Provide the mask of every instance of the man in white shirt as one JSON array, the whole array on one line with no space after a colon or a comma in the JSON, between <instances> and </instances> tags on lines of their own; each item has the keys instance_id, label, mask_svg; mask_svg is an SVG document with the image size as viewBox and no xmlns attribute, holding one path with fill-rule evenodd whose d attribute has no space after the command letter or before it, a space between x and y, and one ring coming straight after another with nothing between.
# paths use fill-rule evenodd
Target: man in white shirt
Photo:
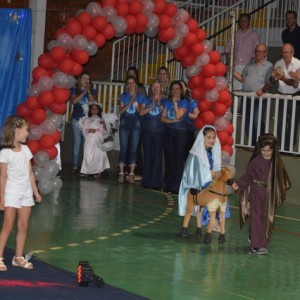
<instances>
[{"instance_id":1,"label":"man in white shirt","mask_svg":"<svg viewBox=\"0 0 300 300\"><path fill-rule=\"evenodd\" d=\"M300 60L294 57L294 49L292 45L287 43L282 46L281 53L282 59L276 62L270 78L270 82L274 82L278 79L278 90L280 94L287 95L293 95L299 92L299 81L290 76L300 69ZM293 108L292 110L293 105L292 101L288 101L287 108L287 114L281 118L278 118L277 135L279 142L282 140L282 131L283 119L286 123L284 151L285 150L289 151L294 149L290 149L291 124L292 118ZM295 145L297 137L297 130L299 122L300 114L300 102L297 102L295 114L294 134L293 141L293 145ZM280 100L279 105L279 111L282 112L284 111L284 100Z\"/></svg>"}]
</instances>

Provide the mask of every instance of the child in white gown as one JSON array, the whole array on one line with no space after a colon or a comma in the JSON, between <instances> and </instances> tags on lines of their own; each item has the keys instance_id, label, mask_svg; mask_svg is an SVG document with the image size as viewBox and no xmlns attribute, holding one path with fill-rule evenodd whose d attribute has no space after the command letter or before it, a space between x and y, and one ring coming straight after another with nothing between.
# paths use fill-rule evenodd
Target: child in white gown
<instances>
[{"instance_id":1,"label":"child in white gown","mask_svg":"<svg viewBox=\"0 0 300 300\"><path fill-rule=\"evenodd\" d=\"M101 118L101 109L99 103L93 102L89 107L89 118L82 118L79 125L82 130L83 135L85 139L84 146L83 157L83 161L81 169L81 176L86 177L91 174L93 174L95 178L100 178L101 173L106 169L110 168L108 157L106 152L102 151L99 146L109 134L105 122Z\"/></svg>"}]
</instances>

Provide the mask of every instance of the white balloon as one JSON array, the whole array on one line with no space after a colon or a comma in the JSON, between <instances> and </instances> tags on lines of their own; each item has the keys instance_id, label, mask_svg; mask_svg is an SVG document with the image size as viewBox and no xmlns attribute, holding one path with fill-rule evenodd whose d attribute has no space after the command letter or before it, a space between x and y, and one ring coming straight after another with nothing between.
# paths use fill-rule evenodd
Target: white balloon
<instances>
[{"instance_id":1,"label":"white balloon","mask_svg":"<svg viewBox=\"0 0 300 300\"><path fill-rule=\"evenodd\" d=\"M48 163L50 158L49 157L48 153L46 152L47 151L41 150L39 151L35 154L33 156L34 161L37 166L43 166Z\"/></svg>"},{"instance_id":2,"label":"white balloon","mask_svg":"<svg viewBox=\"0 0 300 300\"><path fill-rule=\"evenodd\" d=\"M47 44L47 48L49 51L56 46L60 45L59 44L57 40L52 40Z\"/></svg>"},{"instance_id":3,"label":"white balloon","mask_svg":"<svg viewBox=\"0 0 300 300\"><path fill-rule=\"evenodd\" d=\"M198 75L201 71L202 67L201 69L201 66L195 65L193 65L187 68L186 69L186 75L188 78Z\"/></svg>"},{"instance_id":4,"label":"white balloon","mask_svg":"<svg viewBox=\"0 0 300 300\"><path fill-rule=\"evenodd\" d=\"M176 36L183 37L187 36L189 32L189 28L187 24L180 23L175 26L175 28Z\"/></svg>"},{"instance_id":5,"label":"white balloon","mask_svg":"<svg viewBox=\"0 0 300 300\"><path fill-rule=\"evenodd\" d=\"M33 172L35 176L35 180L37 181L41 180L44 176L44 171L43 167L39 166L36 166L36 165L32 167Z\"/></svg>"},{"instance_id":6,"label":"white balloon","mask_svg":"<svg viewBox=\"0 0 300 300\"><path fill-rule=\"evenodd\" d=\"M218 91L223 90L227 88L227 84L228 84L226 79L224 78L226 77L215 77L216 85L216 87Z\"/></svg>"},{"instance_id":7,"label":"white balloon","mask_svg":"<svg viewBox=\"0 0 300 300\"><path fill-rule=\"evenodd\" d=\"M53 180L52 180L48 178L45 178L41 179L38 183L38 188L42 195L43 194L48 194L52 192L54 187Z\"/></svg>"},{"instance_id":8,"label":"white balloon","mask_svg":"<svg viewBox=\"0 0 300 300\"><path fill-rule=\"evenodd\" d=\"M37 84L32 84L29 89L29 96L33 96L38 97L41 91L38 86Z\"/></svg>"},{"instance_id":9,"label":"white balloon","mask_svg":"<svg viewBox=\"0 0 300 300\"><path fill-rule=\"evenodd\" d=\"M225 130L227 126L228 122L224 117L220 117L216 118L216 119L214 123L214 127L217 129L215 130L221 131Z\"/></svg>"},{"instance_id":10,"label":"white balloon","mask_svg":"<svg viewBox=\"0 0 300 300\"><path fill-rule=\"evenodd\" d=\"M232 115L233 116L231 111L232 110L228 109L225 114L224 117L229 123L232 119Z\"/></svg>"},{"instance_id":11,"label":"white balloon","mask_svg":"<svg viewBox=\"0 0 300 300\"><path fill-rule=\"evenodd\" d=\"M75 77L71 75L68 75L68 83L67 88L71 89L75 85L76 81Z\"/></svg>"},{"instance_id":12,"label":"white balloon","mask_svg":"<svg viewBox=\"0 0 300 300\"><path fill-rule=\"evenodd\" d=\"M86 10L92 17L101 16L103 16L103 11L100 5L96 2L92 2L88 4Z\"/></svg>"},{"instance_id":13,"label":"white balloon","mask_svg":"<svg viewBox=\"0 0 300 300\"><path fill-rule=\"evenodd\" d=\"M216 88L215 88L211 90L208 90L205 95L205 97L208 101L213 102L217 101L219 97L219 94Z\"/></svg>"},{"instance_id":14,"label":"white balloon","mask_svg":"<svg viewBox=\"0 0 300 300\"><path fill-rule=\"evenodd\" d=\"M87 45L86 50L89 55L89 56L93 56L94 55L98 52L98 48L97 44L93 41L89 41Z\"/></svg>"},{"instance_id":15,"label":"white balloon","mask_svg":"<svg viewBox=\"0 0 300 300\"><path fill-rule=\"evenodd\" d=\"M143 8L142 11L145 15L149 15L150 14L154 11L155 7L155 5L152 1L148 0L144 0L142 4L143 4Z\"/></svg>"},{"instance_id":16,"label":"white balloon","mask_svg":"<svg viewBox=\"0 0 300 300\"><path fill-rule=\"evenodd\" d=\"M171 40L167 42L167 47L172 50L176 49L182 45L183 43L183 39L182 37L178 37L174 36L176 37Z\"/></svg>"},{"instance_id":17,"label":"white balloon","mask_svg":"<svg viewBox=\"0 0 300 300\"><path fill-rule=\"evenodd\" d=\"M68 86L69 78L68 80L68 75L66 73L58 71L52 75L52 79L54 86L58 87L59 88L67 88Z\"/></svg>"},{"instance_id":18,"label":"white balloon","mask_svg":"<svg viewBox=\"0 0 300 300\"><path fill-rule=\"evenodd\" d=\"M204 47L204 52L206 53L210 53L212 51L213 47L213 43L209 40L204 40L202 43Z\"/></svg>"},{"instance_id":19,"label":"white balloon","mask_svg":"<svg viewBox=\"0 0 300 300\"><path fill-rule=\"evenodd\" d=\"M103 14L109 22L113 22L117 15L117 12L115 8L111 6L107 6L102 9Z\"/></svg>"},{"instance_id":20,"label":"white balloon","mask_svg":"<svg viewBox=\"0 0 300 300\"><path fill-rule=\"evenodd\" d=\"M60 128L60 127L62 123L63 115L56 114L50 111L47 114L47 120L48 120L55 124L56 128Z\"/></svg>"},{"instance_id":21,"label":"white balloon","mask_svg":"<svg viewBox=\"0 0 300 300\"><path fill-rule=\"evenodd\" d=\"M42 91L50 91L53 87L53 83L52 78L51 78L47 76L42 76L39 80L37 85L39 90Z\"/></svg>"},{"instance_id":22,"label":"white balloon","mask_svg":"<svg viewBox=\"0 0 300 300\"><path fill-rule=\"evenodd\" d=\"M118 16L113 20L112 25L115 30L115 31L120 32L125 32L126 29L128 24L126 19L125 18L121 16Z\"/></svg>"},{"instance_id":23,"label":"white balloon","mask_svg":"<svg viewBox=\"0 0 300 300\"><path fill-rule=\"evenodd\" d=\"M56 191L60 190L63 184L62 180L60 179L62 178L56 177L53 179L53 190Z\"/></svg>"},{"instance_id":24,"label":"white balloon","mask_svg":"<svg viewBox=\"0 0 300 300\"><path fill-rule=\"evenodd\" d=\"M59 167L57 163L53 160L49 161L49 162L45 164L44 169L44 174L46 178L53 178L57 175L59 171Z\"/></svg>"},{"instance_id":25,"label":"white balloon","mask_svg":"<svg viewBox=\"0 0 300 300\"><path fill-rule=\"evenodd\" d=\"M58 45L65 49L66 50L70 50L72 47L72 40L73 42L72 36L67 33L62 33L62 35L61 33L57 39Z\"/></svg>"},{"instance_id":26,"label":"white balloon","mask_svg":"<svg viewBox=\"0 0 300 300\"><path fill-rule=\"evenodd\" d=\"M41 137L43 133L43 132L40 126L38 125L33 124L29 126L29 134L28 139L31 140L39 140Z\"/></svg>"},{"instance_id":27,"label":"white balloon","mask_svg":"<svg viewBox=\"0 0 300 300\"><path fill-rule=\"evenodd\" d=\"M157 28L159 24L159 19L157 15L155 14L151 14L147 16L149 17L148 18L147 27L150 28Z\"/></svg>"},{"instance_id":28,"label":"white balloon","mask_svg":"<svg viewBox=\"0 0 300 300\"><path fill-rule=\"evenodd\" d=\"M185 10L181 8L182 9L179 9L174 17L172 17L172 24L175 25L181 23L185 23L189 18L190 14Z\"/></svg>"},{"instance_id":29,"label":"white balloon","mask_svg":"<svg viewBox=\"0 0 300 300\"><path fill-rule=\"evenodd\" d=\"M53 134L56 130L57 128L55 124L48 119L46 119L40 126L40 127L42 130L43 134L49 135Z\"/></svg>"},{"instance_id":30,"label":"white balloon","mask_svg":"<svg viewBox=\"0 0 300 300\"><path fill-rule=\"evenodd\" d=\"M209 63L210 59L209 55L208 54L204 52L205 53L203 53L196 58L196 65L203 66Z\"/></svg>"},{"instance_id":31,"label":"white balloon","mask_svg":"<svg viewBox=\"0 0 300 300\"><path fill-rule=\"evenodd\" d=\"M146 28L145 32L144 33L147 37L152 38L156 37L158 32L158 28L156 27L154 28Z\"/></svg>"},{"instance_id":32,"label":"white balloon","mask_svg":"<svg viewBox=\"0 0 300 300\"><path fill-rule=\"evenodd\" d=\"M87 46L88 42L87 38L84 36L80 34L75 36L74 35L72 42L72 46L77 49L80 50L85 50Z\"/></svg>"}]
</instances>

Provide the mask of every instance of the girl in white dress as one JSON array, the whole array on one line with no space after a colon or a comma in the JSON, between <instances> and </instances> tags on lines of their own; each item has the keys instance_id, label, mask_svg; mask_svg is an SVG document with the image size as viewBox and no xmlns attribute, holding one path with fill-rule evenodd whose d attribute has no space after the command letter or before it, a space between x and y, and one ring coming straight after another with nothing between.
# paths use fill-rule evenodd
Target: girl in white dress
<instances>
[{"instance_id":1,"label":"girl in white dress","mask_svg":"<svg viewBox=\"0 0 300 300\"><path fill-rule=\"evenodd\" d=\"M105 122L101 118L101 111L100 104L94 101L89 107L89 117L83 119L79 123L79 125L85 138L83 158L83 161L81 169L81 177L86 177L90 174L94 174L94 178L100 178L101 173L106 169L110 168L108 157L106 152L102 151L99 146L109 134L107 130Z\"/></svg>"}]
</instances>

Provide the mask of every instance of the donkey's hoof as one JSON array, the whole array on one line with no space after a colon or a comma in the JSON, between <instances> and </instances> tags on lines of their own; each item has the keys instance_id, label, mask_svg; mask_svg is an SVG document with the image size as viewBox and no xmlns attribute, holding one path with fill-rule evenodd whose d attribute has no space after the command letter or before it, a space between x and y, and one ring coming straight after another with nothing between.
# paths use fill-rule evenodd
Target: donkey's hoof
<instances>
[{"instance_id":1,"label":"donkey's hoof","mask_svg":"<svg viewBox=\"0 0 300 300\"><path fill-rule=\"evenodd\" d=\"M202 235L202 228L198 227L197 226L195 233L196 237L201 237Z\"/></svg>"},{"instance_id":2,"label":"donkey's hoof","mask_svg":"<svg viewBox=\"0 0 300 300\"><path fill-rule=\"evenodd\" d=\"M204 243L206 244L210 244L212 241L212 234L207 232L206 233L204 237Z\"/></svg>"},{"instance_id":3,"label":"donkey's hoof","mask_svg":"<svg viewBox=\"0 0 300 300\"><path fill-rule=\"evenodd\" d=\"M221 244L225 243L226 241L226 239L225 234L220 234L218 238L218 242Z\"/></svg>"},{"instance_id":4,"label":"donkey's hoof","mask_svg":"<svg viewBox=\"0 0 300 300\"><path fill-rule=\"evenodd\" d=\"M188 228L182 227L179 233L180 236L183 237L188 237L189 236L188 232Z\"/></svg>"}]
</instances>

